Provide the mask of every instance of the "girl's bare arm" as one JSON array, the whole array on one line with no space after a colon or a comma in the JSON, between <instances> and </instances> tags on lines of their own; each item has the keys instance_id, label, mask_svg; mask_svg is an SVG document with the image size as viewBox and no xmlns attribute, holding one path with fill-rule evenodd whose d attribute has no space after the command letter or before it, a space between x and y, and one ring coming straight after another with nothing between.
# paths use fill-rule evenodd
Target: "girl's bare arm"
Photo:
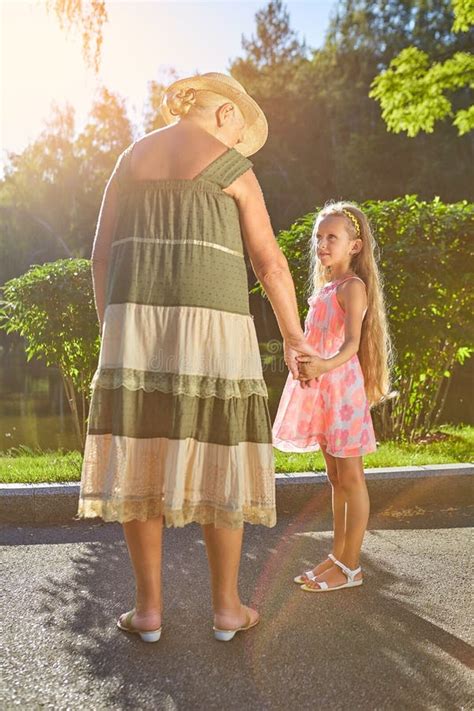
<instances>
[{"instance_id":1,"label":"girl's bare arm","mask_svg":"<svg viewBox=\"0 0 474 711\"><path fill-rule=\"evenodd\" d=\"M298 356L300 377L317 378L322 374L340 366L358 352L359 348L364 310L367 305L367 297L365 287L360 280L351 279L341 285L337 291L337 299L345 313L345 339L338 353L331 357L326 359L318 357Z\"/></svg>"}]
</instances>

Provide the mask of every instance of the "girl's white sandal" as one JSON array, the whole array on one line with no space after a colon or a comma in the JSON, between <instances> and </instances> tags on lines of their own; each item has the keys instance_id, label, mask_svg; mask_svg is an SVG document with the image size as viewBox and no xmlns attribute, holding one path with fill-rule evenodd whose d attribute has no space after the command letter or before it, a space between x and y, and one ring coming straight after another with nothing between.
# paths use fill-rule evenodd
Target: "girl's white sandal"
<instances>
[{"instance_id":1,"label":"girl's white sandal","mask_svg":"<svg viewBox=\"0 0 474 711\"><path fill-rule=\"evenodd\" d=\"M299 585L305 584L308 580L313 581L316 577L312 569L302 574L294 578L294 582ZM336 561L335 556L330 552L327 557L334 562Z\"/></svg>"},{"instance_id":2,"label":"girl's white sandal","mask_svg":"<svg viewBox=\"0 0 474 711\"><path fill-rule=\"evenodd\" d=\"M139 635L144 642L155 642L160 640L162 628L161 626L156 630L141 630L133 626L131 622L132 617L136 610L134 609L121 615L117 621L117 626L122 630L131 633Z\"/></svg>"},{"instance_id":3,"label":"girl's white sandal","mask_svg":"<svg viewBox=\"0 0 474 711\"><path fill-rule=\"evenodd\" d=\"M354 587L362 585L364 579L355 580L355 576L362 570L360 566L355 569L350 569L340 561L334 558L334 564L341 568L347 578L347 582L344 584L330 587L326 581L315 581L319 587L311 587L307 585L302 585L301 590L312 592L323 592L337 590L345 588Z\"/></svg>"}]
</instances>

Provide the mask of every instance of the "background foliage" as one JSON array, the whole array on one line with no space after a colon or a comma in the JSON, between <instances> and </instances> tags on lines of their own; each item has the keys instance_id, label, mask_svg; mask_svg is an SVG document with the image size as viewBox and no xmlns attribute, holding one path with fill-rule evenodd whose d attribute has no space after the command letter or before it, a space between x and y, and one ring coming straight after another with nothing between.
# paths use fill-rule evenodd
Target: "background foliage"
<instances>
[{"instance_id":1,"label":"background foliage","mask_svg":"<svg viewBox=\"0 0 474 711\"><path fill-rule=\"evenodd\" d=\"M384 438L412 440L429 432L438 422L448 393L451 377L456 363L463 363L474 351L474 325L472 319L474 299L470 281L473 252L474 204L464 201L453 204L444 204L437 198L430 202L420 200L415 196L407 196L391 201L368 201L360 205L369 219L381 252L380 262L390 328L397 356L393 383L400 396L373 412L378 419L378 432ZM315 219L313 212L296 221L290 228L279 235L279 243L288 260L295 283L301 318L305 319L308 309L307 299L313 291L308 279L310 238ZM262 293L261 285L257 284L252 292Z\"/></svg>"},{"instance_id":2,"label":"background foliage","mask_svg":"<svg viewBox=\"0 0 474 711\"><path fill-rule=\"evenodd\" d=\"M308 276L306 259L308 233L315 208L333 197L363 202L374 224L388 261L383 265L392 325L399 354L399 382L402 393L413 390L413 403L406 398L406 408L394 413L395 434L432 425L446 393L453 362L460 364L468 357L473 338L463 320L465 250L473 231L468 232L473 196L474 133L457 134L470 128L468 83L463 86L465 70L451 67L452 57L462 57L469 72L472 41L472 0L335 0L333 15L321 48L309 48L291 28L291 19L282 0L271 0L256 14L254 35L242 38L242 55L229 60L229 69L264 108L271 128L266 146L252 158L280 244L289 256L302 313ZM119 153L139 134L164 126L158 110L164 85L152 77L140 128L131 123L124 100L103 86L99 88L85 128L78 132L71 106L55 107L41 134L20 153L9 152L5 173L0 182L0 286L25 273L39 287L49 271L57 288L72 289L85 305L91 295L85 260L71 283L58 287L67 270L44 263L72 264L90 256L102 194ZM409 113L398 112L403 125L399 134L388 132L378 102L369 96L376 76L388 76L398 60L409 75L417 65L423 84L414 88L422 99L432 92L439 115L415 112L419 126L412 130ZM86 60L98 67L107 2L99 0L91 5L78 0L74 4L46 0L66 28L82 32ZM275 321L268 303L254 290L251 303L261 341L273 338ZM84 354L87 372L89 353L97 353L95 315L86 311ZM0 353L5 359L23 347L21 341L0 328ZM410 345L406 318L421 333L420 342ZM71 366L68 384L85 393ZM447 96L438 84L441 79L452 82ZM450 121L449 110L461 117L457 127ZM421 406L423 391L431 393L425 398L427 413ZM432 73L420 71L420 63L427 68L439 67ZM172 68L165 84L177 77ZM442 253L446 269L435 258ZM417 346L424 343L427 355Z\"/></svg>"},{"instance_id":3,"label":"background foliage","mask_svg":"<svg viewBox=\"0 0 474 711\"><path fill-rule=\"evenodd\" d=\"M85 440L89 388L92 377L97 365L100 343L92 287L90 261L83 259L62 259L55 262L32 266L24 275L8 281L2 288L3 297L0 303L0 328L9 333L14 333L23 338L28 361L35 357L44 361L46 365L59 367L69 404L72 413L78 441L82 447Z\"/></svg>"}]
</instances>

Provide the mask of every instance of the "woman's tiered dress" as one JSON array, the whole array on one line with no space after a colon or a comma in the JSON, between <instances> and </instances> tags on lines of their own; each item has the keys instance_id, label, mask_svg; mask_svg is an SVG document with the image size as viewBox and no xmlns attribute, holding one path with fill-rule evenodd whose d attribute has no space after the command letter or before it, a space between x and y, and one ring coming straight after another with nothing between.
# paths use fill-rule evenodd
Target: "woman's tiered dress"
<instances>
[{"instance_id":1,"label":"woman's tiered dress","mask_svg":"<svg viewBox=\"0 0 474 711\"><path fill-rule=\"evenodd\" d=\"M167 526L182 526L192 521L230 528L240 527L244 522L275 526L274 460L267 388L264 381L255 327L249 308L247 276L237 203L222 190L252 166L252 162L231 147L193 179L133 180L130 173L131 145L122 155L116 170L120 188L119 210L108 269L106 303L99 360L91 385L91 398L77 518L100 516L105 521L145 520L163 515Z\"/></svg>"}]
</instances>

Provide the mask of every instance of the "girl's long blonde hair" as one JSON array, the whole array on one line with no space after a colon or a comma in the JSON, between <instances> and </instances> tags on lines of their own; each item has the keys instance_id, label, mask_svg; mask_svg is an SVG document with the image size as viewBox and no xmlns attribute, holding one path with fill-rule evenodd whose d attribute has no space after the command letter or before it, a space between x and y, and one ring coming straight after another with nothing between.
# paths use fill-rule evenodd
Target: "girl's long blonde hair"
<instances>
[{"instance_id":1,"label":"girl's long blonde hair","mask_svg":"<svg viewBox=\"0 0 474 711\"><path fill-rule=\"evenodd\" d=\"M364 378L366 393L370 406L387 397L391 388L391 373L393 362L393 349L388 327L384 299L382 278L377 265L379 254L379 250L366 216L358 206L352 203L343 201L329 201L317 216L311 240L310 262L311 262L309 285L312 294L318 292L331 278L326 269L317 257L317 225L320 220L328 216L339 216L344 218L348 235L353 240L359 237L362 241L362 249L351 258L350 269L365 282L367 293L367 311L362 323L361 337L358 354ZM356 223L347 215L344 211L350 212ZM357 233L356 224L360 226L360 237Z\"/></svg>"}]
</instances>

